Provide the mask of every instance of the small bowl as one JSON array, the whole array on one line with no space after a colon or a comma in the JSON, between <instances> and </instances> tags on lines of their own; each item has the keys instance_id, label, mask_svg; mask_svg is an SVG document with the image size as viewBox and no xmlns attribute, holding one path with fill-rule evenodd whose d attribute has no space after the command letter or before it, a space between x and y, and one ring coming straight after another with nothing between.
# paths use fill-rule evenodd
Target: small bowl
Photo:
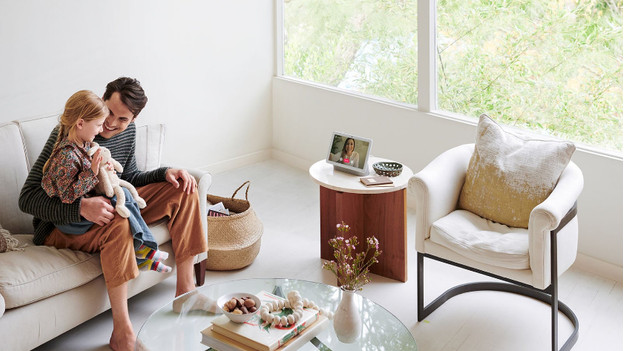
<instances>
[{"instance_id":1,"label":"small bowl","mask_svg":"<svg viewBox=\"0 0 624 351\"><path fill-rule=\"evenodd\" d=\"M401 174L403 168L402 164L395 162L378 162L372 165L375 172L379 175L391 177L397 176Z\"/></svg>"},{"instance_id":2,"label":"small bowl","mask_svg":"<svg viewBox=\"0 0 624 351\"><path fill-rule=\"evenodd\" d=\"M256 295L248 293L232 293L226 294L218 298L217 304L221 310L232 322L239 323L243 323L247 321L253 317L259 310L261 306L261 301ZM253 299L255 302L256 311L243 314L235 314L230 312L226 312L224 308L225 303L233 298L241 298L246 297Z\"/></svg>"}]
</instances>

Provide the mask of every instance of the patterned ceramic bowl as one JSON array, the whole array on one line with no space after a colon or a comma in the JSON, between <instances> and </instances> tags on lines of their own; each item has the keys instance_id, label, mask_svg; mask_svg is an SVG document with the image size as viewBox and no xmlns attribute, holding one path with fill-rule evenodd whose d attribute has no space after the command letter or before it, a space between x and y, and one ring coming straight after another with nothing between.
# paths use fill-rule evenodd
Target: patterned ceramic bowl
<instances>
[{"instance_id":1,"label":"patterned ceramic bowl","mask_svg":"<svg viewBox=\"0 0 624 351\"><path fill-rule=\"evenodd\" d=\"M393 177L397 176L401 174L403 168L402 164L395 162L378 162L373 164L373 168L376 173L383 176Z\"/></svg>"}]
</instances>

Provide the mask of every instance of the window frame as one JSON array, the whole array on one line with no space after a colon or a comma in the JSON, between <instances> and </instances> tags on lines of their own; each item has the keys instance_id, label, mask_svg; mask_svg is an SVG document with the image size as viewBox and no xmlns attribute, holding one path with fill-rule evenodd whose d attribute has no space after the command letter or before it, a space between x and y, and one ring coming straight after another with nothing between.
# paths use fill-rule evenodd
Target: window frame
<instances>
[{"instance_id":1,"label":"window frame","mask_svg":"<svg viewBox=\"0 0 624 351\"><path fill-rule=\"evenodd\" d=\"M471 124L476 126L479 118L474 118L450 111L438 110L437 99L438 84L437 69L437 39L436 32L437 0L417 0L418 76L418 92L417 105L393 100L383 97L345 89L284 75L284 0L275 0L275 27L276 39L275 48L276 58L275 67L276 77L306 85L313 86L348 95L357 96L374 101L420 112L434 117L454 120L458 122ZM613 151L580 142L574 141L577 149L623 161L624 151ZM561 139L541 134L533 130L505 125L506 128L513 129L522 135L542 139Z\"/></svg>"}]
</instances>

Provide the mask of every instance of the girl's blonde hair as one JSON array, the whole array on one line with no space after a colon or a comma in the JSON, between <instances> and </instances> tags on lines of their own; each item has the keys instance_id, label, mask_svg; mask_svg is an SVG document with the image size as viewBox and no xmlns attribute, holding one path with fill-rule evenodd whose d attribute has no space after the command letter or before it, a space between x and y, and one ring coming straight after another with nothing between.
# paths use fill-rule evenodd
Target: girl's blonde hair
<instances>
[{"instance_id":1,"label":"girl's blonde hair","mask_svg":"<svg viewBox=\"0 0 624 351\"><path fill-rule=\"evenodd\" d=\"M66 102L63 114L60 116L58 125L59 129L57 138L53 150L53 154L56 149L62 140L66 138L75 127L79 120L82 119L86 122L108 116L110 112L104 101L93 92L86 90L82 90L73 94ZM49 158L44 167L44 172L46 171L49 163Z\"/></svg>"}]
</instances>

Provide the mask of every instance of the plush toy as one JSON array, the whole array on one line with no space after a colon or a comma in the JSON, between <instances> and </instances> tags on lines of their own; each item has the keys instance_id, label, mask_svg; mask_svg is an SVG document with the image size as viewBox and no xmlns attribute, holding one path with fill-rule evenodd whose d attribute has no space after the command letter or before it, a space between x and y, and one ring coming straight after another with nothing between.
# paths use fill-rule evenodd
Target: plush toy
<instances>
[{"instance_id":1,"label":"plush toy","mask_svg":"<svg viewBox=\"0 0 624 351\"><path fill-rule=\"evenodd\" d=\"M113 159L110 152L107 148L100 146L96 143L92 143L92 146L88 153L91 157L99 148L102 159L97 177L99 181L95 188L96 193L105 195L110 198L115 194L117 198L116 205L116 210L122 218L127 218L131 215L125 204L125 194L122 188L123 187L127 188L141 209L146 207L146 203L144 199L141 198L133 185L126 181L119 178L116 172L123 172L123 168L119 162ZM107 163L113 164L114 169L110 171L107 167Z\"/></svg>"}]
</instances>

